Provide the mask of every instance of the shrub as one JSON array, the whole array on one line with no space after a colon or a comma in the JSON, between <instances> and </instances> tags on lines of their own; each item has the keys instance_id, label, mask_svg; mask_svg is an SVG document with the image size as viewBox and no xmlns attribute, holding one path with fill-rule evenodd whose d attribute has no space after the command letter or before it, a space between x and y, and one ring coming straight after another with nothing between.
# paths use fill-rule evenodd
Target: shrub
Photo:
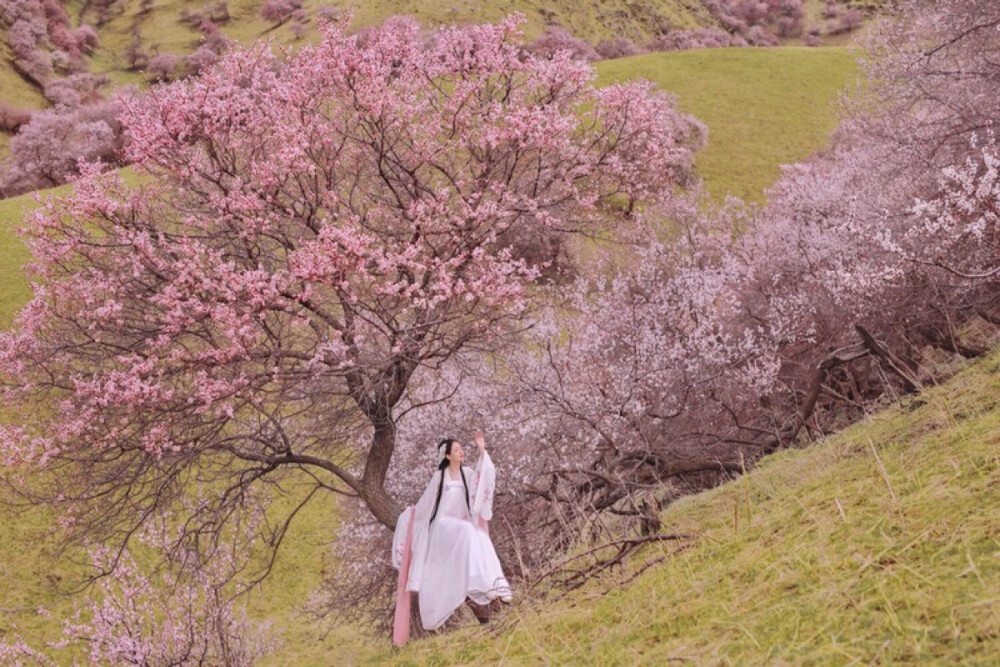
<instances>
[{"instance_id":1,"label":"shrub","mask_svg":"<svg viewBox=\"0 0 1000 667\"><path fill-rule=\"evenodd\" d=\"M148 65L149 59L149 55L137 29L133 31L132 38L125 50L124 54L129 70L134 71L142 70Z\"/></svg>"},{"instance_id":2,"label":"shrub","mask_svg":"<svg viewBox=\"0 0 1000 667\"><path fill-rule=\"evenodd\" d=\"M55 105L60 105L70 107L76 107L97 102L103 98L102 89L110 83L107 76L88 73L80 73L62 78L54 79L44 87L44 96Z\"/></svg>"},{"instance_id":3,"label":"shrub","mask_svg":"<svg viewBox=\"0 0 1000 667\"><path fill-rule=\"evenodd\" d=\"M219 54L207 46L202 45L192 53L185 57L185 64L192 73L198 73L212 66L219 59Z\"/></svg>"},{"instance_id":4,"label":"shrub","mask_svg":"<svg viewBox=\"0 0 1000 667\"><path fill-rule=\"evenodd\" d=\"M797 18L795 17L785 16L778 19L778 30L780 36L786 38L798 36L802 34L804 21L801 17Z\"/></svg>"},{"instance_id":5,"label":"shrub","mask_svg":"<svg viewBox=\"0 0 1000 667\"><path fill-rule=\"evenodd\" d=\"M745 37L748 43L753 46L774 46L778 44L778 39L772 34L767 31L759 25L750 28Z\"/></svg>"},{"instance_id":6,"label":"shrub","mask_svg":"<svg viewBox=\"0 0 1000 667\"><path fill-rule=\"evenodd\" d=\"M169 80L177 70L182 61L182 57L176 54L170 53L161 53L152 58L146 68L147 73L151 74L157 81Z\"/></svg>"},{"instance_id":7,"label":"shrub","mask_svg":"<svg viewBox=\"0 0 1000 667\"><path fill-rule=\"evenodd\" d=\"M0 102L0 131L12 134L18 131L20 127L29 122L31 115L30 111L14 107L5 102Z\"/></svg>"},{"instance_id":8,"label":"shrub","mask_svg":"<svg viewBox=\"0 0 1000 667\"><path fill-rule=\"evenodd\" d=\"M78 174L78 161L104 160L113 164L118 164L118 153L121 147L121 125L118 120L117 107L107 101L77 108L63 107L36 112L10 141L10 157L0 171L0 193L9 196L32 190L59 185L70 180Z\"/></svg>"},{"instance_id":9,"label":"shrub","mask_svg":"<svg viewBox=\"0 0 1000 667\"><path fill-rule=\"evenodd\" d=\"M209 19L215 23L223 23L228 22L231 18L229 11L227 2L223 0L212 5L208 8L209 14Z\"/></svg>"},{"instance_id":10,"label":"shrub","mask_svg":"<svg viewBox=\"0 0 1000 667\"><path fill-rule=\"evenodd\" d=\"M671 51L704 48L717 48L733 46L746 46L746 41L739 37L731 35L720 28L709 27L686 31L674 31L660 37L647 45L650 51Z\"/></svg>"},{"instance_id":11,"label":"shrub","mask_svg":"<svg viewBox=\"0 0 1000 667\"><path fill-rule=\"evenodd\" d=\"M549 26L544 34L524 46L525 51L538 57L550 58L560 52L568 52L571 58L588 62L600 60L600 54L586 41L575 37L563 28L556 26Z\"/></svg>"},{"instance_id":12,"label":"shrub","mask_svg":"<svg viewBox=\"0 0 1000 667\"><path fill-rule=\"evenodd\" d=\"M838 27L840 32L850 32L856 30L862 23L863 17L860 11L854 8L849 8L843 15L840 20Z\"/></svg>"},{"instance_id":13,"label":"shrub","mask_svg":"<svg viewBox=\"0 0 1000 667\"><path fill-rule=\"evenodd\" d=\"M266 0L261 9L261 15L265 20L273 22L279 25L283 23L292 17L293 13L302 8L302 0Z\"/></svg>"},{"instance_id":14,"label":"shrub","mask_svg":"<svg viewBox=\"0 0 1000 667\"><path fill-rule=\"evenodd\" d=\"M78 27L73 34L78 48L82 53L89 54L98 48L100 41L97 31L90 25L85 24Z\"/></svg>"},{"instance_id":15,"label":"shrub","mask_svg":"<svg viewBox=\"0 0 1000 667\"><path fill-rule=\"evenodd\" d=\"M628 57L640 54L642 52L629 38L618 38L613 40L604 40L597 45L596 50L600 57L604 59L611 59Z\"/></svg>"}]
</instances>

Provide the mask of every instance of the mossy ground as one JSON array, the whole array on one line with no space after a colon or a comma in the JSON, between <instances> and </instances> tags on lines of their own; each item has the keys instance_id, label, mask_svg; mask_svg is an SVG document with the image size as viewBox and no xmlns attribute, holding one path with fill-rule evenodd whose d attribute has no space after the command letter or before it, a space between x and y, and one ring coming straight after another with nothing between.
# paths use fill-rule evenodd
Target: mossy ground
<instances>
[{"instance_id":1,"label":"mossy ground","mask_svg":"<svg viewBox=\"0 0 1000 667\"><path fill-rule=\"evenodd\" d=\"M402 651L386 650L375 659L402 664L665 664L674 660L704 664L995 664L1000 651L1000 350L945 384L910 398L810 448L771 455L752 473L709 492L681 499L662 514L664 530L698 534L694 546L667 558L626 585L616 586L618 574L596 581L556 603L522 603L505 618L508 629L494 635L475 629L412 644ZM649 548L630 565L630 571L672 548Z\"/></svg>"}]
</instances>

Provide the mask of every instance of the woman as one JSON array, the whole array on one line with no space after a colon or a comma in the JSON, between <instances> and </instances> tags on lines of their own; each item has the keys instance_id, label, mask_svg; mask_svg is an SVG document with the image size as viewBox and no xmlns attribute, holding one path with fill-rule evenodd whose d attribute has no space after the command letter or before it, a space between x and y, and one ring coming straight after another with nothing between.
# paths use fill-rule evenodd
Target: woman
<instances>
[{"instance_id":1,"label":"woman","mask_svg":"<svg viewBox=\"0 0 1000 667\"><path fill-rule=\"evenodd\" d=\"M417 592L422 626L429 631L440 627L467 598L483 606L498 597L505 601L510 601L511 592L488 534L487 522L492 516L492 503L495 481L495 469L486 451L483 433L477 430L473 438L480 452L476 471L462 465L465 458L462 445L454 439L444 439L437 445L441 461L416 506L405 511L399 518L394 539L394 563L398 568L403 563L401 577L406 577L405 591ZM412 512L411 554L408 574L403 556Z\"/></svg>"}]
</instances>

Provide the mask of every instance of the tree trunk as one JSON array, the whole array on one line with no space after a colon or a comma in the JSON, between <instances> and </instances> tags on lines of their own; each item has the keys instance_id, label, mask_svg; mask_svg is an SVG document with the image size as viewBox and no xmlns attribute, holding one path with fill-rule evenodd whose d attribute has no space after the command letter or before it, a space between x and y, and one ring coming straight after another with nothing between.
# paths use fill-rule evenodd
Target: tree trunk
<instances>
[{"instance_id":1,"label":"tree trunk","mask_svg":"<svg viewBox=\"0 0 1000 667\"><path fill-rule=\"evenodd\" d=\"M948 352L954 353L968 359L973 359L983 356L988 350L979 346L973 347L964 344L954 336L944 334L934 327L925 327L919 331L928 341L932 345Z\"/></svg>"},{"instance_id":2,"label":"tree trunk","mask_svg":"<svg viewBox=\"0 0 1000 667\"><path fill-rule=\"evenodd\" d=\"M902 379L907 392L915 392L920 390L921 386L919 380L908 371L905 363L900 360L889 350L875 339L873 335L863 326L859 324L855 324L855 329L873 355L881 359Z\"/></svg>"},{"instance_id":3,"label":"tree trunk","mask_svg":"<svg viewBox=\"0 0 1000 667\"><path fill-rule=\"evenodd\" d=\"M375 431L366 461L363 477L361 481L361 494L365 503L377 520L391 530L395 529L396 522L401 510L400 504L385 491L384 486L386 475L395 448L396 427L391 417L386 416L374 420Z\"/></svg>"}]
</instances>

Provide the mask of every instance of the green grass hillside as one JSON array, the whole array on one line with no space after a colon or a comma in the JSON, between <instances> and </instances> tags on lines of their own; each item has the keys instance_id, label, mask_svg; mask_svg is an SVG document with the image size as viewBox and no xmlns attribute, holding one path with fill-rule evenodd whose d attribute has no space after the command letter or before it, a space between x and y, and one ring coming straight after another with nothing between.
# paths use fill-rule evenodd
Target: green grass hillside
<instances>
[{"instance_id":1,"label":"green grass hillside","mask_svg":"<svg viewBox=\"0 0 1000 667\"><path fill-rule=\"evenodd\" d=\"M664 530L698 534L693 547L669 557L621 588L614 577L595 582L554 604L524 602L508 614L509 628L492 635L476 629L412 644L399 653L386 648L379 658L399 664L666 664L675 660L703 664L853 664L878 663L995 664L1000 651L1000 350L946 384L900 403L806 450L784 452L770 457L748 475L709 492L682 499L663 513ZM649 548L631 564L629 571L675 547Z\"/></svg>"},{"instance_id":2,"label":"green grass hillside","mask_svg":"<svg viewBox=\"0 0 1000 667\"><path fill-rule=\"evenodd\" d=\"M660 54L602 63L598 67L601 83L645 75L678 96L680 106L709 123L710 146L698 159L698 166L711 192L718 196L728 192L760 198L762 189L774 181L780 163L798 160L823 147L836 120L833 103L837 92L853 73L852 57L844 49L746 49ZM320 664L364 659L374 649L361 638L338 633L326 635L298 614L301 604L331 564L324 542L329 542L334 524L332 502L314 505L304 512L263 591L250 601L253 615L272 621L284 638L285 648L269 664ZM59 637L59 619L68 614L73 605L53 592L51 584L70 580L75 573L56 553L51 519L45 513L33 512L0 521L0 637L15 629L37 645ZM9 326L14 313L30 296L21 269L29 257L13 231L34 196L28 195L0 202L0 329ZM37 617L33 610L41 604L49 608L56 618L48 620ZM757 128L746 121L748 117L760 122Z\"/></svg>"},{"instance_id":3,"label":"green grass hillside","mask_svg":"<svg viewBox=\"0 0 1000 667\"><path fill-rule=\"evenodd\" d=\"M641 44L665 29L684 29L713 24L714 20L699 2L680 0L642 0L628 3L612 0L457 0L306 0L302 7L313 16L321 7L332 6L353 12L355 27L377 24L393 15L412 15L427 25L493 21L515 12L524 13L526 21L525 31L529 37L538 36L549 24L562 26L575 35L593 43L626 35ZM95 55L95 69L127 78L124 52L135 27L147 47L154 45L161 52L189 53L197 48L200 35L194 26L181 21L182 10L199 13L214 3L207 0L192 2L185 0L154 0L148 12L142 12L139 1L119 2L106 22L98 26L103 47ZM221 24L222 31L237 41L247 42L270 33L282 41L292 41L291 23L277 28L259 16L265 0L226 0L230 19ZM94 24L97 16L82 2L72 16Z\"/></svg>"},{"instance_id":4,"label":"green grass hillside","mask_svg":"<svg viewBox=\"0 0 1000 667\"><path fill-rule=\"evenodd\" d=\"M647 0L625 3L609 0L578 2L571 0L505 0L449 2L441 0L373 0L364 3L356 0L305 0L303 7L313 17L322 6L337 6L353 12L353 27L378 24L391 15L413 15L426 25L494 21L516 11L526 15L525 34L530 39L542 33L548 25L559 25L594 44L606 39L628 36L641 45L665 29L687 29L714 24L715 20L700 3L681 0ZM182 22L182 13L206 13L213 3L182 0L154 0L146 12L137 0L115 3L107 19L100 23L90 3L71 4L69 8L74 22L97 23L101 45L89 59L91 71L108 75L114 87L129 84L145 85L149 77L140 70L131 69L126 53L136 36L149 58L158 53L190 54L204 39L194 22ZM277 26L259 16L263 0L227 0L228 20L218 24L223 35L246 44L264 36L292 45L317 38L314 20L305 35L297 39L293 32L294 20ZM19 76L14 70L9 47L0 36L0 89L3 103L31 110L48 106L39 88ZM631 70L633 65L606 63L606 68L616 76ZM9 136L0 133L0 159L6 158ZM641 67L657 68L659 55L647 56ZM829 45L843 45L851 36L841 35L827 39ZM806 0L810 15L819 13L820 0ZM737 88L750 84L754 77L732 81ZM797 80L797 66L788 72L790 82ZM791 62L799 59L797 50L787 58ZM826 57L805 57L806 62ZM786 42L796 44L802 40L792 39Z\"/></svg>"},{"instance_id":5,"label":"green grass hillside","mask_svg":"<svg viewBox=\"0 0 1000 667\"><path fill-rule=\"evenodd\" d=\"M847 48L833 47L815 48L782 47L765 49L708 49L646 55L597 63L599 84L639 77L651 80L678 97L679 107L706 123L710 129L708 147L698 155L696 165L710 192L719 200L728 194L755 201L761 200L763 191L778 179L780 165L801 161L825 145L837 122L836 105L839 93L852 83L856 73L855 57Z\"/></svg>"},{"instance_id":6,"label":"green grass hillside","mask_svg":"<svg viewBox=\"0 0 1000 667\"><path fill-rule=\"evenodd\" d=\"M685 29L714 24L714 20L699 2L680 0L642 0L626 3L613 0L487 0L305 0L302 7L313 17L321 7L333 6L352 12L355 28L378 24L393 15L411 15L428 25L495 21L514 12L525 14L525 31L529 39L540 35L548 25L557 25L592 43L627 35L637 43L643 43L666 29ZM68 8L73 22L96 24L102 44L91 58L91 71L108 74L115 85L145 82L142 72L130 71L125 51L136 33L146 53L175 53L184 55L196 50L202 37L195 24L182 22L182 12L203 12L215 3L209 0L154 0L145 12L138 0L117 1L106 19L100 23L90 2L71 3ZM265 0L226 0L229 19L219 23L222 33L237 41L247 43L265 35L286 43L295 43L291 20L278 27L259 16ZM5 103L28 108L46 106L39 90L19 77L13 68L5 40L0 37L0 85ZM316 38L315 26L311 27L302 40Z\"/></svg>"},{"instance_id":7,"label":"green grass hillside","mask_svg":"<svg viewBox=\"0 0 1000 667\"><path fill-rule=\"evenodd\" d=\"M427 25L495 21L514 12L524 13L526 21L525 31L530 38L541 34L549 24L562 26L575 35L593 43L627 34L638 44L651 38L662 28L671 27L679 29L692 28L713 23L711 16L699 3L676 0L643 0L633 3L624 3L611 0L592 0L585 2L573 0L371 0L364 2L356 0L306 0L302 5L311 15L324 6L340 7L353 13L355 27L374 25L393 15L412 15ZM180 0L156 0L149 14L140 14L137 2L127 3L125 10L102 27L102 37L110 52L119 52L129 40L131 26L137 22L144 40L158 43L163 51L188 52L197 46L198 33L179 21L182 9L198 11L212 3ZM248 41L271 32L275 26L259 16L264 0L228 0L228 7L231 19L223 25L223 32L240 41ZM293 38L288 24L273 31L274 35L284 41Z\"/></svg>"},{"instance_id":8,"label":"green grass hillside","mask_svg":"<svg viewBox=\"0 0 1000 667\"><path fill-rule=\"evenodd\" d=\"M31 296L22 268L31 258L14 230L19 225L26 207L32 206L34 202L33 195L29 194L0 201L0 330L5 329L9 326L15 313Z\"/></svg>"}]
</instances>

